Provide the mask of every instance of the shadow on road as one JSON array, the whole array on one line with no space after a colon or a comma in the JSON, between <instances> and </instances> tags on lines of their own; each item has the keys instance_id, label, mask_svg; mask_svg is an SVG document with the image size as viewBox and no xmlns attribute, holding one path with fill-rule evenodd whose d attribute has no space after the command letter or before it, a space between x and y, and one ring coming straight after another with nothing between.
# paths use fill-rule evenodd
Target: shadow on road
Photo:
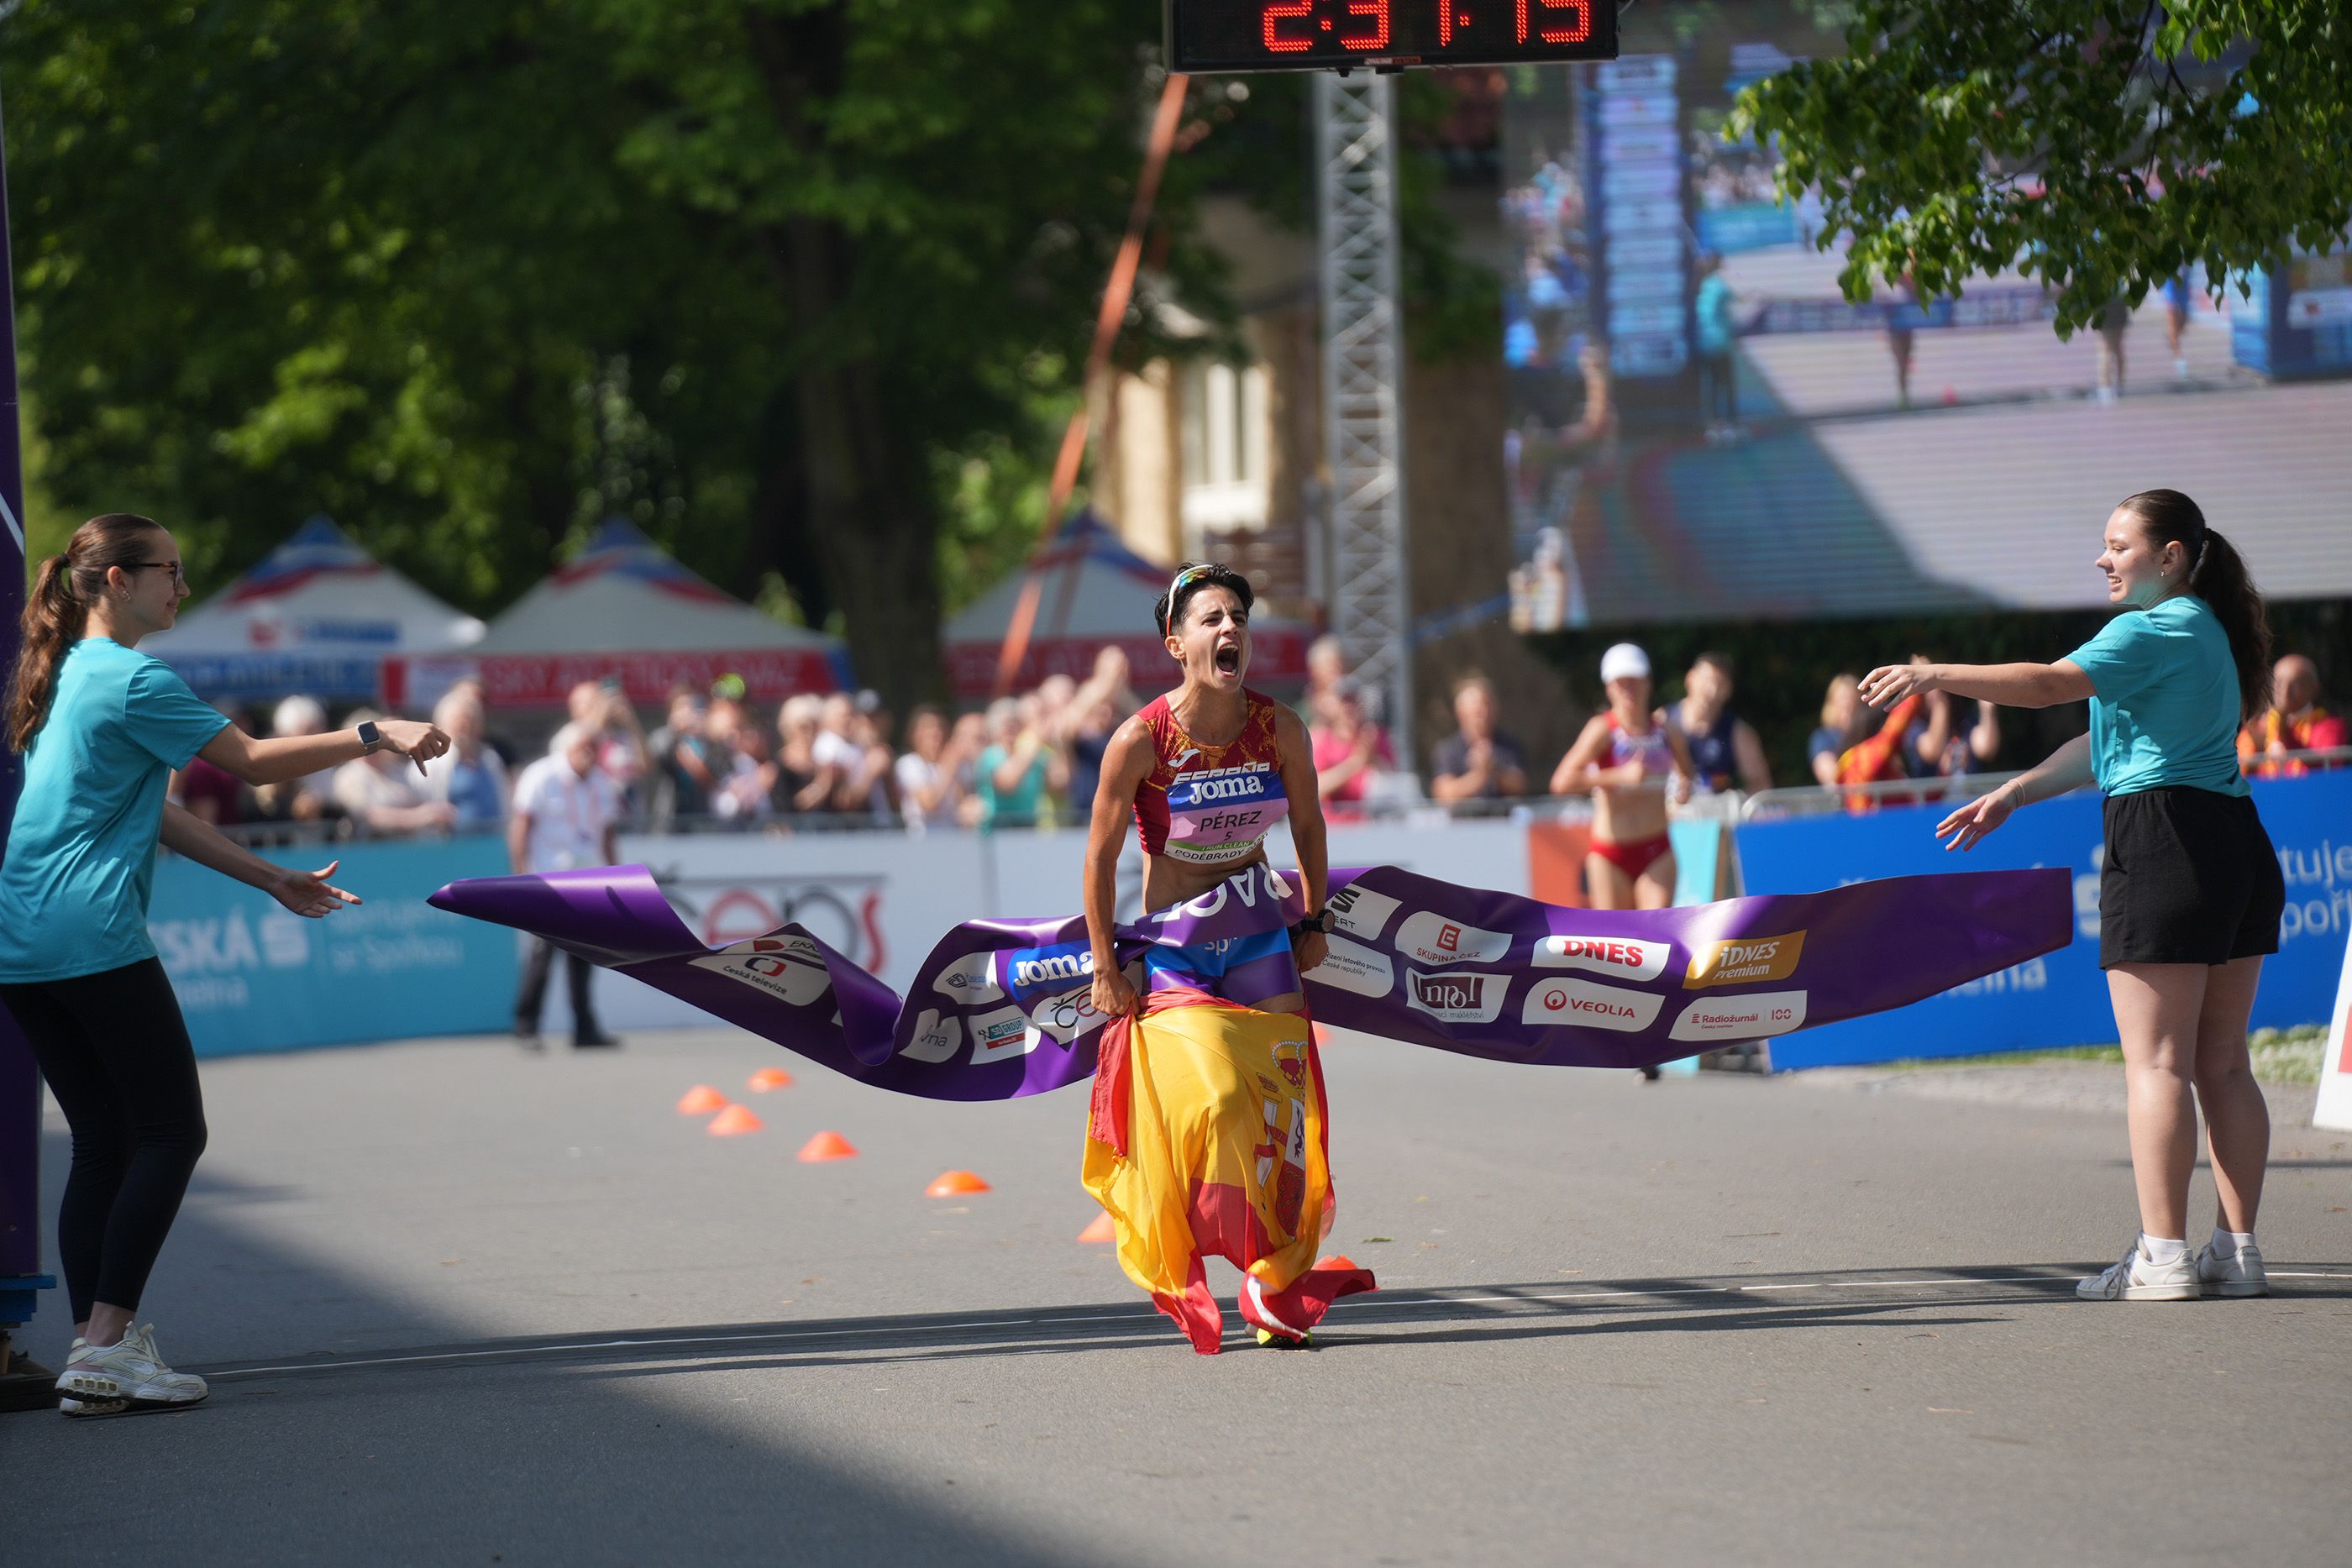
<instances>
[{"instance_id":1,"label":"shadow on road","mask_svg":"<svg viewBox=\"0 0 2352 1568\"><path fill-rule=\"evenodd\" d=\"M1999 1320L1990 1310L2073 1299L2074 1281L2099 1265L2085 1263L1948 1270L1928 1277L1882 1270L1694 1279L1547 1281L1379 1293L1339 1302L1318 1336L1328 1349L1582 1335L1969 1324ZM421 1344L367 1357L322 1355L194 1368L224 1385L458 1375L529 1366L588 1376L629 1379L685 1372L931 1361L1126 1349L1187 1354L1166 1318L1139 1302L725 1324ZM1229 1349L1250 1343L1229 1316Z\"/></svg>"}]
</instances>

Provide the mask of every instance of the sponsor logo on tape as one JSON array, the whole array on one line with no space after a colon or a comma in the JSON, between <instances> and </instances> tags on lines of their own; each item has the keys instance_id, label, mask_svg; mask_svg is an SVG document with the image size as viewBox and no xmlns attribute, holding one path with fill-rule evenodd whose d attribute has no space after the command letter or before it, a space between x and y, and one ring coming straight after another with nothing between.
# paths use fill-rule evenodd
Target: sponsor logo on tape
<instances>
[{"instance_id":1,"label":"sponsor logo on tape","mask_svg":"<svg viewBox=\"0 0 2352 1568\"><path fill-rule=\"evenodd\" d=\"M1328 904L1334 930L1369 941L1378 941L1391 918L1401 907L1401 901L1354 883L1330 895Z\"/></svg>"},{"instance_id":2,"label":"sponsor logo on tape","mask_svg":"<svg viewBox=\"0 0 2352 1568\"><path fill-rule=\"evenodd\" d=\"M1790 1032L1802 1027L1806 1019L1808 991L1789 990L1695 999L1686 1007L1669 1031L1675 1040L1716 1040L1740 1042Z\"/></svg>"},{"instance_id":3,"label":"sponsor logo on tape","mask_svg":"<svg viewBox=\"0 0 2352 1568\"><path fill-rule=\"evenodd\" d=\"M1334 934L1327 938L1327 958L1312 974L1314 980L1370 998L1387 996L1395 988L1394 964L1385 954Z\"/></svg>"},{"instance_id":4,"label":"sponsor logo on tape","mask_svg":"<svg viewBox=\"0 0 2352 1568\"><path fill-rule=\"evenodd\" d=\"M1016 990L1053 982L1088 978L1093 973L1092 951L1064 952L1044 951L1037 957L1015 959L1011 967L1011 983Z\"/></svg>"},{"instance_id":5,"label":"sponsor logo on tape","mask_svg":"<svg viewBox=\"0 0 2352 1568\"><path fill-rule=\"evenodd\" d=\"M952 1013L943 1014L937 1009L925 1009L919 1017L911 1040L899 1054L912 1060L928 1062L944 1061L953 1057L961 1048L963 1035L961 1018Z\"/></svg>"},{"instance_id":6,"label":"sponsor logo on tape","mask_svg":"<svg viewBox=\"0 0 2352 1568\"><path fill-rule=\"evenodd\" d=\"M1689 988L1726 985L1763 984L1786 980L1793 974L1801 957L1806 934L1803 929L1780 935L1751 936L1706 944L1694 951L1685 983Z\"/></svg>"},{"instance_id":7,"label":"sponsor logo on tape","mask_svg":"<svg viewBox=\"0 0 2352 1568\"><path fill-rule=\"evenodd\" d=\"M1395 940L1398 950L1423 963L1494 962L1501 959L1510 947L1510 935L1469 925L1430 912L1421 912L1407 918L1399 928Z\"/></svg>"},{"instance_id":8,"label":"sponsor logo on tape","mask_svg":"<svg viewBox=\"0 0 2352 1568\"><path fill-rule=\"evenodd\" d=\"M1459 973L1423 974L1408 970L1408 1005L1443 1021L1484 1023L1495 1020L1501 1012L1510 977L1500 974Z\"/></svg>"},{"instance_id":9,"label":"sponsor logo on tape","mask_svg":"<svg viewBox=\"0 0 2352 1568\"><path fill-rule=\"evenodd\" d=\"M960 1005L971 1006L1004 1000L1004 992L994 977L994 953L977 952L955 959L933 980L935 989Z\"/></svg>"},{"instance_id":10,"label":"sponsor logo on tape","mask_svg":"<svg viewBox=\"0 0 2352 1568\"><path fill-rule=\"evenodd\" d=\"M1628 979L1653 980L1662 975L1671 955L1670 942L1612 936L1554 934L1540 940L1533 950L1533 966L1538 968L1572 968Z\"/></svg>"},{"instance_id":11,"label":"sponsor logo on tape","mask_svg":"<svg viewBox=\"0 0 2352 1568\"><path fill-rule=\"evenodd\" d=\"M1107 1019L1091 1006L1091 984L1054 996L1044 998L1032 1004L1029 1013L1038 1029L1065 1047L1076 1037L1099 1028Z\"/></svg>"},{"instance_id":12,"label":"sponsor logo on tape","mask_svg":"<svg viewBox=\"0 0 2352 1568\"><path fill-rule=\"evenodd\" d=\"M1026 1055L1043 1037L1032 1026L1026 1014L1018 1007L1007 1006L970 1019L973 1048L969 1063L976 1067L1013 1056Z\"/></svg>"},{"instance_id":13,"label":"sponsor logo on tape","mask_svg":"<svg viewBox=\"0 0 2352 1568\"><path fill-rule=\"evenodd\" d=\"M1522 1011L1522 1023L1545 1026L1569 1025L1636 1033L1652 1026L1658 1015L1664 998L1657 995L1578 979L1551 978L1540 981L1528 991Z\"/></svg>"},{"instance_id":14,"label":"sponsor logo on tape","mask_svg":"<svg viewBox=\"0 0 2352 1568\"><path fill-rule=\"evenodd\" d=\"M809 1006L830 992L831 982L814 944L803 938L760 937L730 945L721 950L690 961L693 966L757 988L793 1006Z\"/></svg>"}]
</instances>

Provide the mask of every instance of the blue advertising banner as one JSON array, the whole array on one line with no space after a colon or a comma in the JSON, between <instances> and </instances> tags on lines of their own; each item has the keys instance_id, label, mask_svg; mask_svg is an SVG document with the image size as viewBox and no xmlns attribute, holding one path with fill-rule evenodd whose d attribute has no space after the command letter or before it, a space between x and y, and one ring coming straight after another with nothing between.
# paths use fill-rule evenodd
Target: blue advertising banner
<instances>
[{"instance_id":1,"label":"blue advertising banner","mask_svg":"<svg viewBox=\"0 0 2352 1568\"><path fill-rule=\"evenodd\" d=\"M149 926L183 1009L199 1058L504 1029L510 1019L517 973L517 944L510 934L433 909L425 897L453 879L502 874L509 868L502 841L494 835L447 840L311 846L259 852L276 862L315 868L340 856L336 883L366 901L316 921L295 916L261 892L170 855L157 864Z\"/></svg>"},{"instance_id":2,"label":"blue advertising banner","mask_svg":"<svg viewBox=\"0 0 2352 1568\"><path fill-rule=\"evenodd\" d=\"M1932 832L1948 806L1909 807L1857 817L1844 815L1741 824L1736 835L1745 889L1749 894L1811 891L1870 878L1955 871L2063 867L2074 875L2075 938L2070 946L1889 1013L1811 1030L1772 1043L1776 1069L2113 1043L2116 1034L2098 957L2099 888L2103 845L2100 796L2087 792L2027 808L1966 855L1945 852ZM2254 783L2254 799L2281 861L2288 893L2278 955L2266 961L2252 1021L2255 1028L2322 1023L2328 1018L2352 921L2352 770Z\"/></svg>"}]
</instances>

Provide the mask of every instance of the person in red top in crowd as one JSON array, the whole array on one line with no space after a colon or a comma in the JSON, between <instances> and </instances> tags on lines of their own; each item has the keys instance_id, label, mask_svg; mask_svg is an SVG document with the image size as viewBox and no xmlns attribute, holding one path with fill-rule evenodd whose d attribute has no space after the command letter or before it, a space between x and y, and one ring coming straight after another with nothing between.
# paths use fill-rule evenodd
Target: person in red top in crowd
<instances>
[{"instance_id":1,"label":"person in red top in crowd","mask_svg":"<svg viewBox=\"0 0 2352 1568\"><path fill-rule=\"evenodd\" d=\"M1372 722L1365 711L1363 688L1353 678L1344 677L1334 684L1324 705L1328 719L1318 716L1310 732L1314 763L1323 800L1344 809L1334 815L1347 815L1345 808L1363 802L1379 774L1396 768L1393 747L1385 728Z\"/></svg>"},{"instance_id":2,"label":"person in red top in crowd","mask_svg":"<svg viewBox=\"0 0 2352 1568\"><path fill-rule=\"evenodd\" d=\"M2271 706L2241 729L2237 746L2243 770L2250 777L2271 778L2298 776L2341 763L2309 762L2295 754L2352 747L2352 725L2318 704L2321 694L2316 665L2305 656L2291 654L2278 660L2273 670Z\"/></svg>"}]
</instances>

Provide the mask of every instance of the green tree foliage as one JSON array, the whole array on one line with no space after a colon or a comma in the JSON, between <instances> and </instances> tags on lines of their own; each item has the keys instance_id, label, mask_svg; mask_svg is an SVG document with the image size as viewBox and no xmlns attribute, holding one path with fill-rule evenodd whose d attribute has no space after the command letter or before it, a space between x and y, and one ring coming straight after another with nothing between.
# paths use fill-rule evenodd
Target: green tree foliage
<instances>
[{"instance_id":1,"label":"green tree foliage","mask_svg":"<svg viewBox=\"0 0 2352 1568\"><path fill-rule=\"evenodd\" d=\"M181 528L198 573L213 578L246 564L310 511L331 511L394 562L462 603L491 611L538 577L559 543L606 510L626 511L713 578L749 593L772 573L814 621L840 612L863 674L902 705L936 682L940 513L969 483L963 464L1027 442L1073 376L1136 177L1159 8L1148 0L1067 0L1045 19L1020 0L518 0L494 6L358 0L221 0L175 8L142 0L26 0L1 23L27 370L46 493L68 509L144 508ZM1197 177L1180 158L1163 194L1154 271L1214 316L1215 273L1189 238Z\"/></svg>"},{"instance_id":2,"label":"green tree foliage","mask_svg":"<svg viewBox=\"0 0 2352 1568\"><path fill-rule=\"evenodd\" d=\"M2344 232L2352 206L2352 9L2333 0L1860 0L1843 57L1800 64L1744 92L1733 125L1778 141L1784 195L1819 186L1831 234L1852 230L1851 260L1841 280L1852 298L1911 273L1924 296L1955 295L1969 279L2016 265L2056 289L2061 332L2089 323L2111 299L2133 300L2195 263L2215 277L2272 262L2291 245L2325 247Z\"/></svg>"}]
</instances>

